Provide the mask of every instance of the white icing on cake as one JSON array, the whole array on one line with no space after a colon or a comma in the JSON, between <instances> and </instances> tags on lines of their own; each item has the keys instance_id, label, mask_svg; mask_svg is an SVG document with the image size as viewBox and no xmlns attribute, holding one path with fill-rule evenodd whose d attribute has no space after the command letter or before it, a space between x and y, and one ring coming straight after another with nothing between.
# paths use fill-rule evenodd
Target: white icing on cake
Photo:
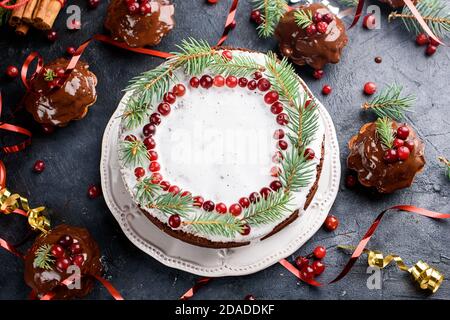
<instances>
[{"instance_id":1,"label":"white icing on cake","mask_svg":"<svg viewBox=\"0 0 450 320\"><path fill-rule=\"evenodd\" d=\"M172 105L170 114L162 118L162 122L157 128L154 137L163 179L180 188L191 192L193 196L200 195L206 200L211 200L216 204L223 201L228 208L242 197L248 197L251 192L258 192L277 178L270 177L270 168L275 165L271 160L275 152L277 140L273 138L274 130L281 128L287 133L289 129L276 123L276 116L270 112L270 106L264 102L264 93L257 89L253 91L245 88L212 87L208 89L189 87L189 77L181 70L176 71L177 82L184 84L187 90L183 97L177 97L177 101ZM221 236L210 236L206 234L196 234L187 226L181 226L180 230L217 242L234 242L258 240L268 234L292 213L288 213L279 221L252 228L250 234L246 236L238 234L232 239ZM134 188L137 182L134 172L134 167L127 167L122 164L122 176L126 187L134 199ZM314 142L309 147L315 151L316 159L311 160L318 164L324 132L323 122L319 120L319 125ZM294 194L295 209L299 209L301 214L309 191L315 180L315 174L309 186ZM144 124L133 130L128 130L122 127L118 138L122 141L126 135L133 134L140 140L144 139L142 128ZM233 50L233 54L249 55L260 64L264 64L264 54ZM167 225L168 216L158 211L158 210L143 209ZM151 175L148 169L149 160L144 166L147 176ZM196 208L192 215L201 213L202 209ZM203 73L212 75L208 70Z\"/></svg>"}]
</instances>

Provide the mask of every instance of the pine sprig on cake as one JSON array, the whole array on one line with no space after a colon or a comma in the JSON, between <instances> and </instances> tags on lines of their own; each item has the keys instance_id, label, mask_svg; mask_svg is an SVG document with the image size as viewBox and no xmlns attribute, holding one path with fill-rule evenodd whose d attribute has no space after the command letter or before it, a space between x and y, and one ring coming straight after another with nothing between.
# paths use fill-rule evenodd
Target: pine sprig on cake
<instances>
[{"instance_id":1,"label":"pine sprig on cake","mask_svg":"<svg viewBox=\"0 0 450 320\"><path fill-rule=\"evenodd\" d=\"M308 10L305 10L297 9L294 14L296 23L300 28L304 29L306 28L313 23L312 11Z\"/></svg>"},{"instance_id":2,"label":"pine sprig on cake","mask_svg":"<svg viewBox=\"0 0 450 320\"><path fill-rule=\"evenodd\" d=\"M45 244L41 246L35 251L35 258L33 262L33 266L36 268L39 268L47 270L52 270L53 268L53 264L55 260L50 251L51 251L52 246L49 244Z\"/></svg>"},{"instance_id":3,"label":"pine sprig on cake","mask_svg":"<svg viewBox=\"0 0 450 320\"><path fill-rule=\"evenodd\" d=\"M177 214L181 217L185 217L194 210L193 205L193 201L192 197L187 195L183 196L179 193L178 194L166 193L161 193L153 200L146 206L150 208L157 209L163 213L167 215Z\"/></svg>"},{"instance_id":4,"label":"pine sprig on cake","mask_svg":"<svg viewBox=\"0 0 450 320\"><path fill-rule=\"evenodd\" d=\"M145 145L142 141L138 140L132 141L122 141L120 144L120 150L121 159L126 166L132 166L137 167L135 166L143 165L148 158L148 154L147 149Z\"/></svg>"},{"instance_id":5,"label":"pine sprig on cake","mask_svg":"<svg viewBox=\"0 0 450 320\"><path fill-rule=\"evenodd\" d=\"M258 27L257 29L260 37L268 38L272 36L279 21L283 15L284 15L288 8L287 4L285 0L252 0L254 9L260 11L262 19L262 23Z\"/></svg>"},{"instance_id":6,"label":"pine sprig on cake","mask_svg":"<svg viewBox=\"0 0 450 320\"><path fill-rule=\"evenodd\" d=\"M238 77L247 77L253 74L257 71L264 71L265 67L259 64L252 58L248 56L240 55L234 56L231 60L226 58L221 55L217 55L214 57L214 61L211 66L211 70L216 74L220 74L224 76L232 75Z\"/></svg>"},{"instance_id":7,"label":"pine sprig on cake","mask_svg":"<svg viewBox=\"0 0 450 320\"><path fill-rule=\"evenodd\" d=\"M393 146L394 138L394 134L392 126L393 122L390 118L386 117L382 118L377 119L376 124L376 132L378 137L382 143L386 148L391 149Z\"/></svg>"},{"instance_id":8,"label":"pine sprig on cake","mask_svg":"<svg viewBox=\"0 0 450 320\"><path fill-rule=\"evenodd\" d=\"M291 203L292 197L291 193L285 193L283 189L277 192L273 192L268 195L266 199L262 198L257 202L252 204L244 211L244 215L243 219L252 226L256 226L260 225L267 224L274 222L279 221L288 213L292 212L292 208Z\"/></svg>"},{"instance_id":9,"label":"pine sprig on cake","mask_svg":"<svg viewBox=\"0 0 450 320\"><path fill-rule=\"evenodd\" d=\"M183 221L182 223L187 226L195 232L212 236L224 236L229 238L234 237L236 233L241 233L244 227L244 222L240 220L229 214L219 215L214 212L204 212L189 221Z\"/></svg>"},{"instance_id":10,"label":"pine sprig on cake","mask_svg":"<svg viewBox=\"0 0 450 320\"><path fill-rule=\"evenodd\" d=\"M284 159L282 163L282 171L279 177L285 191L287 193L300 191L300 188L306 187L310 183L314 176L314 162L310 161L305 157L304 153L295 148L292 148L290 151L283 153Z\"/></svg>"},{"instance_id":11,"label":"pine sprig on cake","mask_svg":"<svg viewBox=\"0 0 450 320\"><path fill-rule=\"evenodd\" d=\"M440 0L421 0L416 5L417 9L426 23L436 36L443 37L447 35L450 31L450 10L444 2ZM401 13L393 12L389 15L389 21L399 18L403 21L408 31L417 34L423 32L423 28L407 6L404 7Z\"/></svg>"},{"instance_id":12,"label":"pine sprig on cake","mask_svg":"<svg viewBox=\"0 0 450 320\"><path fill-rule=\"evenodd\" d=\"M411 95L402 96L403 87L396 84L389 86L376 96L369 102L364 103L362 107L363 109L372 111L380 118L386 117L397 120L400 120L404 118L404 113L409 110L415 100L415 96Z\"/></svg>"},{"instance_id":13,"label":"pine sprig on cake","mask_svg":"<svg viewBox=\"0 0 450 320\"><path fill-rule=\"evenodd\" d=\"M138 182L135 187L136 191L135 195L137 202L145 206L147 206L151 203L155 201L153 200L158 197L158 193L161 189L161 186L157 184L152 183L150 176L139 181Z\"/></svg>"},{"instance_id":14,"label":"pine sprig on cake","mask_svg":"<svg viewBox=\"0 0 450 320\"><path fill-rule=\"evenodd\" d=\"M123 121L126 128L133 129L137 127L145 121L148 117L150 113L150 109L148 107L144 102L138 101L135 97L131 97L127 104L124 112L121 116Z\"/></svg>"}]
</instances>

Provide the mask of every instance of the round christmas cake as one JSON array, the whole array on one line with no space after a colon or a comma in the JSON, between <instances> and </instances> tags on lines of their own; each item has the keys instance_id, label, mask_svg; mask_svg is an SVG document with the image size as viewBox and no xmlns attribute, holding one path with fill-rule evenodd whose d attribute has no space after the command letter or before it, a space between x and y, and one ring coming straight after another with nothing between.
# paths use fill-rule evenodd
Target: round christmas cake
<instances>
[{"instance_id":1,"label":"round christmas cake","mask_svg":"<svg viewBox=\"0 0 450 320\"><path fill-rule=\"evenodd\" d=\"M219 248L238 247L262 240L281 230L304 212L312 200L316 191L326 148L324 137L324 127L319 118L317 103L286 59L280 62L273 53L265 54L243 50L210 48L206 43L189 40L180 45L181 52L160 66L133 79L129 87L119 133L119 156L123 180L135 203L146 217L166 233L185 242L204 247Z\"/></svg>"}]
</instances>

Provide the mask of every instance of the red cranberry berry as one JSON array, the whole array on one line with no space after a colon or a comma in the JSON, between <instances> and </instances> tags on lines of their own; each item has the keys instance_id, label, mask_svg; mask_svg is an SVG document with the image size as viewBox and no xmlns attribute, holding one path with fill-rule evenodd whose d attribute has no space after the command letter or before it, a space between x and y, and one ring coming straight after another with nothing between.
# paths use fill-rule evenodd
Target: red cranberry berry
<instances>
[{"instance_id":1,"label":"red cranberry berry","mask_svg":"<svg viewBox=\"0 0 450 320\"><path fill-rule=\"evenodd\" d=\"M80 267L82 266L85 260L84 261L84 256L82 254L78 254L74 256L72 260L72 263L77 266Z\"/></svg>"},{"instance_id":2,"label":"red cranberry berry","mask_svg":"<svg viewBox=\"0 0 450 320\"><path fill-rule=\"evenodd\" d=\"M151 113L150 119L150 123L157 126L161 123L161 115L158 113L153 113L152 115Z\"/></svg>"},{"instance_id":3,"label":"red cranberry berry","mask_svg":"<svg viewBox=\"0 0 450 320\"><path fill-rule=\"evenodd\" d=\"M258 80L257 85L258 89L263 92L264 92L270 89L271 85L268 79L264 78L262 78Z\"/></svg>"},{"instance_id":4,"label":"red cranberry berry","mask_svg":"<svg viewBox=\"0 0 450 320\"><path fill-rule=\"evenodd\" d=\"M316 26L318 33L325 34L328 28L328 23L327 23L323 21L322 21L318 23L317 22Z\"/></svg>"},{"instance_id":5,"label":"red cranberry berry","mask_svg":"<svg viewBox=\"0 0 450 320\"><path fill-rule=\"evenodd\" d=\"M323 21L329 24L330 23L334 20L334 18L332 14L331 13L327 13L322 16L322 21Z\"/></svg>"},{"instance_id":6,"label":"red cranberry berry","mask_svg":"<svg viewBox=\"0 0 450 320\"><path fill-rule=\"evenodd\" d=\"M166 102L162 102L164 103L160 103L157 109L159 113L163 116L167 116L170 113L171 109L170 104Z\"/></svg>"},{"instance_id":7,"label":"red cranberry berry","mask_svg":"<svg viewBox=\"0 0 450 320\"><path fill-rule=\"evenodd\" d=\"M405 144L405 141L401 139L397 138L395 138L393 142L393 146L396 150L397 149Z\"/></svg>"},{"instance_id":8,"label":"red cranberry berry","mask_svg":"<svg viewBox=\"0 0 450 320\"><path fill-rule=\"evenodd\" d=\"M325 95L329 95L332 91L332 89L330 85L324 85L322 89L322 93Z\"/></svg>"},{"instance_id":9,"label":"red cranberry berry","mask_svg":"<svg viewBox=\"0 0 450 320\"><path fill-rule=\"evenodd\" d=\"M260 194L256 192L254 192L249 195L249 199L251 203L255 203L259 202L260 198Z\"/></svg>"},{"instance_id":10,"label":"red cranberry berry","mask_svg":"<svg viewBox=\"0 0 450 320\"><path fill-rule=\"evenodd\" d=\"M225 85L225 81L224 77L220 75L216 75L213 82L214 86L219 87L223 87Z\"/></svg>"},{"instance_id":11,"label":"red cranberry berry","mask_svg":"<svg viewBox=\"0 0 450 320\"><path fill-rule=\"evenodd\" d=\"M208 200L204 202L202 206L204 210L210 212L214 210L215 205L213 201L209 200Z\"/></svg>"},{"instance_id":12,"label":"red cranberry berry","mask_svg":"<svg viewBox=\"0 0 450 320\"><path fill-rule=\"evenodd\" d=\"M263 20L262 19L261 14L259 10L253 10L250 15L250 20L254 22L259 25L260 24L261 24Z\"/></svg>"},{"instance_id":13,"label":"red cranberry berry","mask_svg":"<svg viewBox=\"0 0 450 320\"><path fill-rule=\"evenodd\" d=\"M281 169L280 168L275 166L276 167L272 167L270 171L270 175L273 177L278 177L280 175L281 171Z\"/></svg>"},{"instance_id":14,"label":"red cranberry berry","mask_svg":"<svg viewBox=\"0 0 450 320\"><path fill-rule=\"evenodd\" d=\"M276 122L281 125L287 125L289 121L288 119L288 115L285 113L282 113L278 114L276 118Z\"/></svg>"},{"instance_id":15,"label":"red cranberry berry","mask_svg":"<svg viewBox=\"0 0 450 320\"><path fill-rule=\"evenodd\" d=\"M151 136L155 134L156 130L156 126L152 124L148 123L150 124L145 125L143 128L143 132L144 136Z\"/></svg>"},{"instance_id":16,"label":"red cranberry berry","mask_svg":"<svg viewBox=\"0 0 450 320\"><path fill-rule=\"evenodd\" d=\"M317 246L313 251L313 254L316 259L323 259L326 255L326 251L325 247L321 246Z\"/></svg>"},{"instance_id":17,"label":"red cranberry berry","mask_svg":"<svg viewBox=\"0 0 450 320\"><path fill-rule=\"evenodd\" d=\"M200 196L196 196L194 197L193 198L193 205L196 207L202 207L202 206L204 202L204 198Z\"/></svg>"},{"instance_id":18,"label":"red cranberry berry","mask_svg":"<svg viewBox=\"0 0 450 320\"><path fill-rule=\"evenodd\" d=\"M251 80L249 81L247 86L249 90L255 90L257 88L257 84L256 80Z\"/></svg>"},{"instance_id":19,"label":"red cranberry berry","mask_svg":"<svg viewBox=\"0 0 450 320\"><path fill-rule=\"evenodd\" d=\"M100 2L100 0L88 0L88 4L89 8L94 9L95 9L99 6Z\"/></svg>"},{"instance_id":20,"label":"red cranberry berry","mask_svg":"<svg viewBox=\"0 0 450 320\"><path fill-rule=\"evenodd\" d=\"M410 155L410 151L408 147L406 146L402 146L397 149L398 160L399 159L401 161L406 161L409 157Z\"/></svg>"},{"instance_id":21,"label":"red cranberry berry","mask_svg":"<svg viewBox=\"0 0 450 320\"><path fill-rule=\"evenodd\" d=\"M282 129L278 129L274 131L273 138L279 140L279 139L283 139L285 135L285 133Z\"/></svg>"},{"instance_id":22,"label":"red cranberry berry","mask_svg":"<svg viewBox=\"0 0 450 320\"><path fill-rule=\"evenodd\" d=\"M265 103L270 104L272 104L279 100L279 95L277 91L269 91L269 92L265 94L264 99Z\"/></svg>"},{"instance_id":23,"label":"red cranberry berry","mask_svg":"<svg viewBox=\"0 0 450 320\"><path fill-rule=\"evenodd\" d=\"M147 150L151 150L155 148L156 147L156 143L154 139L151 137L146 137L143 141L144 145L146 146Z\"/></svg>"},{"instance_id":24,"label":"red cranberry berry","mask_svg":"<svg viewBox=\"0 0 450 320\"><path fill-rule=\"evenodd\" d=\"M320 69L316 70L314 70L313 74L312 74L315 79L321 79L323 77L324 73L324 71Z\"/></svg>"},{"instance_id":25,"label":"red cranberry berry","mask_svg":"<svg viewBox=\"0 0 450 320\"><path fill-rule=\"evenodd\" d=\"M45 169L45 162L41 160L37 160L34 165L33 168L34 172L38 173L42 173Z\"/></svg>"},{"instance_id":26,"label":"red cranberry berry","mask_svg":"<svg viewBox=\"0 0 450 320\"><path fill-rule=\"evenodd\" d=\"M299 256L295 259L295 263L298 269L302 270L304 268L309 265L309 259L305 257L301 256Z\"/></svg>"},{"instance_id":27,"label":"red cranberry berry","mask_svg":"<svg viewBox=\"0 0 450 320\"><path fill-rule=\"evenodd\" d=\"M59 258L64 257L65 253L65 251L63 247L57 244L53 244L55 245L52 245L50 253L56 258Z\"/></svg>"},{"instance_id":28,"label":"red cranberry berry","mask_svg":"<svg viewBox=\"0 0 450 320\"><path fill-rule=\"evenodd\" d=\"M196 77L194 77L190 79L190 86L194 88L198 88L200 83L200 80Z\"/></svg>"},{"instance_id":29,"label":"red cranberry berry","mask_svg":"<svg viewBox=\"0 0 450 320\"><path fill-rule=\"evenodd\" d=\"M215 205L215 210L219 213L223 214L227 213L227 208L225 204L223 203L219 203Z\"/></svg>"},{"instance_id":30,"label":"red cranberry berry","mask_svg":"<svg viewBox=\"0 0 450 320\"><path fill-rule=\"evenodd\" d=\"M205 75L200 78L200 86L203 88L208 89L212 87L213 83L213 79L212 77L208 75Z\"/></svg>"},{"instance_id":31,"label":"red cranberry berry","mask_svg":"<svg viewBox=\"0 0 450 320\"><path fill-rule=\"evenodd\" d=\"M76 242L78 243L71 243L73 244L69 247L69 251L70 251L72 255L78 254L82 252L82 248L80 244L80 243Z\"/></svg>"},{"instance_id":32,"label":"red cranberry berry","mask_svg":"<svg viewBox=\"0 0 450 320\"><path fill-rule=\"evenodd\" d=\"M310 148L306 148L304 152L304 157L309 160L311 160L315 158L315 154L314 150L313 150Z\"/></svg>"},{"instance_id":33,"label":"red cranberry berry","mask_svg":"<svg viewBox=\"0 0 450 320\"><path fill-rule=\"evenodd\" d=\"M173 87L172 91L175 96L180 97L184 96L186 92L186 87L182 84L178 84Z\"/></svg>"},{"instance_id":34,"label":"red cranberry berry","mask_svg":"<svg viewBox=\"0 0 450 320\"><path fill-rule=\"evenodd\" d=\"M149 170L152 172L156 172L160 171L160 164L158 162L154 161L155 162L151 162L149 166Z\"/></svg>"},{"instance_id":35,"label":"red cranberry berry","mask_svg":"<svg viewBox=\"0 0 450 320\"><path fill-rule=\"evenodd\" d=\"M416 40L417 45L422 46L426 45L430 43L430 41L427 35L423 33L421 33L417 35Z\"/></svg>"},{"instance_id":36,"label":"red cranberry berry","mask_svg":"<svg viewBox=\"0 0 450 320\"><path fill-rule=\"evenodd\" d=\"M245 88L246 87L248 83L248 79L244 77L242 77L238 79L238 85L243 88Z\"/></svg>"},{"instance_id":37,"label":"red cranberry berry","mask_svg":"<svg viewBox=\"0 0 450 320\"><path fill-rule=\"evenodd\" d=\"M176 195L177 194L180 192L180 188L178 186L174 185L173 185L169 187L168 192L169 192Z\"/></svg>"},{"instance_id":38,"label":"red cranberry berry","mask_svg":"<svg viewBox=\"0 0 450 320\"><path fill-rule=\"evenodd\" d=\"M405 140L408 138L410 131L408 127L404 125L397 128L397 130L396 137L400 139Z\"/></svg>"},{"instance_id":39,"label":"red cranberry berry","mask_svg":"<svg viewBox=\"0 0 450 320\"><path fill-rule=\"evenodd\" d=\"M95 185L90 185L88 189L88 197L91 199L97 198L101 193L101 188Z\"/></svg>"},{"instance_id":40,"label":"red cranberry berry","mask_svg":"<svg viewBox=\"0 0 450 320\"><path fill-rule=\"evenodd\" d=\"M398 158L397 151L394 149L390 149L386 150L383 156L383 159L388 163L392 163L396 162Z\"/></svg>"},{"instance_id":41,"label":"red cranberry berry","mask_svg":"<svg viewBox=\"0 0 450 320\"><path fill-rule=\"evenodd\" d=\"M137 167L136 169L135 167L134 173L137 179L138 179L142 178L145 174L145 169L141 167Z\"/></svg>"},{"instance_id":42,"label":"red cranberry berry","mask_svg":"<svg viewBox=\"0 0 450 320\"><path fill-rule=\"evenodd\" d=\"M277 144L277 147L282 150L286 150L288 147L288 143L284 140L279 140Z\"/></svg>"},{"instance_id":43,"label":"red cranberry berry","mask_svg":"<svg viewBox=\"0 0 450 320\"><path fill-rule=\"evenodd\" d=\"M152 10L150 3L146 2L147 3L142 3L141 1L140 11L141 15L144 15L149 14L153 11Z\"/></svg>"},{"instance_id":44,"label":"red cranberry berry","mask_svg":"<svg viewBox=\"0 0 450 320\"><path fill-rule=\"evenodd\" d=\"M67 269L70 265L70 260L66 258L58 258L56 262L56 267L59 271L63 272L67 270Z\"/></svg>"},{"instance_id":45,"label":"red cranberry berry","mask_svg":"<svg viewBox=\"0 0 450 320\"><path fill-rule=\"evenodd\" d=\"M181 193L181 197L192 197L192 193L189 191L184 191Z\"/></svg>"},{"instance_id":46,"label":"red cranberry berry","mask_svg":"<svg viewBox=\"0 0 450 320\"><path fill-rule=\"evenodd\" d=\"M139 3L137 2L134 3L128 6L128 9L129 13L134 14L138 13L140 9Z\"/></svg>"},{"instance_id":47,"label":"red cranberry berry","mask_svg":"<svg viewBox=\"0 0 450 320\"><path fill-rule=\"evenodd\" d=\"M346 176L345 180L345 184L347 188L352 188L356 185L357 181L355 176L350 174Z\"/></svg>"},{"instance_id":48,"label":"red cranberry berry","mask_svg":"<svg viewBox=\"0 0 450 320\"><path fill-rule=\"evenodd\" d=\"M259 71L257 71L253 74L253 78L256 80L258 80L262 78L263 76L263 74Z\"/></svg>"},{"instance_id":49,"label":"red cranberry berry","mask_svg":"<svg viewBox=\"0 0 450 320\"><path fill-rule=\"evenodd\" d=\"M308 281L313 279L315 274L314 271L311 266L305 266L300 272L300 276L302 280Z\"/></svg>"},{"instance_id":50,"label":"red cranberry berry","mask_svg":"<svg viewBox=\"0 0 450 320\"><path fill-rule=\"evenodd\" d=\"M149 159L150 161L154 161L158 160L158 156L157 152L153 150L149 150L148 153Z\"/></svg>"},{"instance_id":51,"label":"red cranberry berry","mask_svg":"<svg viewBox=\"0 0 450 320\"><path fill-rule=\"evenodd\" d=\"M271 189L267 187L263 187L260 191L261 196L265 199L267 199L267 198L272 191Z\"/></svg>"},{"instance_id":52,"label":"red cranberry berry","mask_svg":"<svg viewBox=\"0 0 450 320\"><path fill-rule=\"evenodd\" d=\"M168 220L169 226L174 229L180 227L181 223L181 219L179 215L178 214L174 214L170 216Z\"/></svg>"},{"instance_id":53,"label":"red cranberry berry","mask_svg":"<svg viewBox=\"0 0 450 320\"><path fill-rule=\"evenodd\" d=\"M333 215L328 215L324 223L325 228L329 231L333 231L336 230L339 225L339 221L337 217Z\"/></svg>"},{"instance_id":54,"label":"red cranberry berry","mask_svg":"<svg viewBox=\"0 0 450 320\"><path fill-rule=\"evenodd\" d=\"M435 46L436 47L437 47L441 44L435 40L434 39L430 37L429 40L431 45Z\"/></svg>"},{"instance_id":55,"label":"red cranberry berry","mask_svg":"<svg viewBox=\"0 0 450 320\"><path fill-rule=\"evenodd\" d=\"M170 104L172 104L176 101L176 97L172 92L168 92L164 94L163 99L166 102Z\"/></svg>"},{"instance_id":56,"label":"red cranberry berry","mask_svg":"<svg viewBox=\"0 0 450 320\"><path fill-rule=\"evenodd\" d=\"M282 185L280 181L276 180L274 181L272 181L269 186L272 190L276 192L277 191L282 188Z\"/></svg>"},{"instance_id":57,"label":"red cranberry berry","mask_svg":"<svg viewBox=\"0 0 450 320\"><path fill-rule=\"evenodd\" d=\"M313 16L313 19L312 19L315 24L316 22L316 24L322 21L322 14L318 12L315 12Z\"/></svg>"},{"instance_id":58,"label":"red cranberry berry","mask_svg":"<svg viewBox=\"0 0 450 320\"><path fill-rule=\"evenodd\" d=\"M159 172L156 172L152 173L152 174L150 178L151 183L154 184L160 184L162 182L163 178L163 177Z\"/></svg>"},{"instance_id":59,"label":"red cranberry berry","mask_svg":"<svg viewBox=\"0 0 450 320\"><path fill-rule=\"evenodd\" d=\"M230 88L233 88L237 86L238 81L236 77L231 75L226 78L226 86Z\"/></svg>"},{"instance_id":60,"label":"red cranberry berry","mask_svg":"<svg viewBox=\"0 0 450 320\"><path fill-rule=\"evenodd\" d=\"M316 25L312 24L307 27L306 27L305 31L308 37L309 36L314 36L317 32L317 30Z\"/></svg>"},{"instance_id":61,"label":"red cranberry berry","mask_svg":"<svg viewBox=\"0 0 450 320\"><path fill-rule=\"evenodd\" d=\"M414 147L415 147L414 141L408 140L409 141L405 141L404 145L411 151L409 152L413 152L414 151Z\"/></svg>"},{"instance_id":62,"label":"red cranberry berry","mask_svg":"<svg viewBox=\"0 0 450 320\"><path fill-rule=\"evenodd\" d=\"M281 102L277 101L273 104L272 105L270 109L272 113L276 115L282 112L283 110L283 104Z\"/></svg>"},{"instance_id":63,"label":"red cranberry berry","mask_svg":"<svg viewBox=\"0 0 450 320\"><path fill-rule=\"evenodd\" d=\"M250 206L250 202L249 198L245 197L241 197L238 202L239 202L240 205L244 208L248 208Z\"/></svg>"},{"instance_id":64,"label":"red cranberry berry","mask_svg":"<svg viewBox=\"0 0 450 320\"><path fill-rule=\"evenodd\" d=\"M219 1L217 0L208 0L206 1L210 4L215 4Z\"/></svg>"},{"instance_id":65,"label":"red cranberry berry","mask_svg":"<svg viewBox=\"0 0 450 320\"><path fill-rule=\"evenodd\" d=\"M222 57L223 57L227 60L232 60L232 52L228 50L226 50L222 52Z\"/></svg>"},{"instance_id":66,"label":"red cranberry berry","mask_svg":"<svg viewBox=\"0 0 450 320\"><path fill-rule=\"evenodd\" d=\"M43 133L48 135L53 133L55 130L55 126L46 124L42 124L41 126L42 130Z\"/></svg>"},{"instance_id":67,"label":"red cranberry berry","mask_svg":"<svg viewBox=\"0 0 450 320\"><path fill-rule=\"evenodd\" d=\"M382 57L378 56L376 57L375 57L374 61L379 64L382 63Z\"/></svg>"},{"instance_id":68,"label":"red cranberry berry","mask_svg":"<svg viewBox=\"0 0 450 320\"><path fill-rule=\"evenodd\" d=\"M251 229L250 225L246 224L245 224L242 229L241 234L241 235L245 236L250 234L251 230Z\"/></svg>"},{"instance_id":69,"label":"red cranberry berry","mask_svg":"<svg viewBox=\"0 0 450 320\"><path fill-rule=\"evenodd\" d=\"M313 270L315 275L317 276L323 273L325 269L325 266L323 262L318 260L317 260L313 262L311 266Z\"/></svg>"},{"instance_id":70,"label":"red cranberry berry","mask_svg":"<svg viewBox=\"0 0 450 320\"><path fill-rule=\"evenodd\" d=\"M256 299L253 295L249 294L250 295L246 295L244 298L244 300L248 300L253 301L251 300L256 300Z\"/></svg>"},{"instance_id":71,"label":"red cranberry berry","mask_svg":"<svg viewBox=\"0 0 450 320\"><path fill-rule=\"evenodd\" d=\"M230 213L234 216L239 216L241 214L242 210L242 208L240 204L232 204L229 209L229 213Z\"/></svg>"},{"instance_id":72,"label":"red cranberry berry","mask_svg":"<svg viewBox=\"0 0 450 320\"><path fill-rule=\"evenodd\" d=\"M47 40L50 42L55 42L57 39L57 32L53 30L49 30L46 34Z\"/></svg>"},{"instance_id":73,"label":"red cranberry berry","mask_svg":"<svg viewBox=\"0 0 450 320\"><path fill-rule=\"evenodd\" d=\"M68 47L66 50L66 53L69 55L73 56L75 54L76 50L76 48L75 48L71 46L72 47Z\"/></svg>"},{"instance_id":74,"label":"red cranberry berry","mask_svg":"<svg viewBox=\"0 0 450 320\"><path fill-rule=\"evenodd\" d=\"M12 65L11 65L7 67L6 71L6 75L10 78L14 78L18 76L19 74L19 72L18 68Z\"/></svg>"},{"instance_id":75,"label":"red cranberry berry","mask_svg":"<svg viewBox=\"0 0 450 320\"><path fill-rule=\"evenodd\" d=\"M437 50L437 47L433 45L429 44L426 49L426 51L425 51L427 56L431 56L434 55Z\"/></svg>"},{"instance_id":76,"label":"red cranberry berry","mask_svg":"<svg viewBox=\"0 0 450 320\"><path fill-rule=\"evenodd\" d=\"M364 93L367 95L372 95L376 92L377 88L375 83L371 82L367 82L364 86Z\"/></svg>"},{"instance_id":77,"label":"red cranberry berry","mask_svg":"<svg viewBox=\"0 0 450 320\"><path fill-rule=\"evenodd\" d=\"M272 158L272 161L275 163L280 163L282 159L283 161L283 156L281 152L280 151L276 151Z\"/></svg>"},{"instance_id":78,"label":"red cranberry berry","mask_svg":"<svg viewBox=\"0 0 450 320\"><path fill-rule=\"evenodd\" d=\"M171 184L167 181L162 181L161 180L160 185L163 191L167 191L169 189L170 185Z\"/></svg>"},{"instance_id":79,"label":"red cranberry berry","mask_svg":"<svg viewBox=\"0 0 450 320\"><path fill-rule=\"evenodd\" d=\"M363 22L363 27L367 29L375 29L376 25L376 19L374 15L373 14L369 14L365 16L364 15Z\"/></svg>"},{"instance_id":80,"label":"red cranberry berry","mask_svg":"<svg viewBox=\"0 0 450 320\"><path fill-rule=\"evenodd\" d=\"M73 242L73 238L69 235L64 235L60 237L58 241L58 244L64 248L69 248Z\"/></svg>"}]
</instances>

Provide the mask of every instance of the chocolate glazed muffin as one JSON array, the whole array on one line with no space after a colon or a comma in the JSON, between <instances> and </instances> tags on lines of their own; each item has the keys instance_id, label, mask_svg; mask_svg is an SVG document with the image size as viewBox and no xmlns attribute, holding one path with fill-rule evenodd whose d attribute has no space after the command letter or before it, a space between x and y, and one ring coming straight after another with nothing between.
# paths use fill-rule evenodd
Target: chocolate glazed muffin
<instances>
[{"instance_id":1,"label":"chocolate glazed muffin","mask_svg":"<svg viewBox=\"0 0 450 320\"><path fill-rule=\"evenodd\" d=\"M93 288L94 280L90 275L100 275L101 271L100 252L97 244L86 229L65 225L59 225L48 233L37 238L34 244L25 257L25 281L40 298L47 293L54 293L53 299L64 299L79 298L87 295ZM39 268L36 264L35 260L36 256L36 251L46 245L52 246L52 252L55 245L59 245L64 251L64 256L71 256L72 264L76 264L80 267L81 273L81 285L80 289L70 289L65 285L60 282L75 274L72 272L65 272L70 269L62 270L57 258L53 258L50 268L46 269ZM79 260L76 262L78 256L82 256Z\"/></svg>"},{"instance_id":2,"label":"chocolate glazed muffin","mask_svg":"<svg viewBox=\"0 0 450 320\"><path fill-rule=\"evenodd\" d=\"M128 46L133 47L155 46L161 42L162 38L174 28L175 22L173 17L174 13L174 6L170 0L149 0L148 4L151 6L151 12L146 14L136 13L130 13L125 0L112 0L108 8L105 23L105 28L109 30L113 39L117 41L125 42Z\"/></svg>"},{"instance_id":3,"label":"chocolate glazed muffin","mask_svg":"<svg viewBox=\"0 0 450 320\"><path fill-rule=\"evenodd\" d=\"M416 174L422 171L425 165L424 150L424 145L410 126L403 124L399 124L393 121L392 126L394 131L401 126L407 126L410 132L407 141L414 145L407 160L388 163L383 159L386 149L382 144L377 134L375 122L365 124L360 130L358 135L353 136L350 140L348 144L350 151L347 161L347 165L349 169L356 171L360 183L367 187L374 187L379 193L391 193L399 189L409 187L412 183Z\"/></svg>"},{"instance_id":4,"label":"chocolate glazed muffin","mask_svg":"<svg viewBox=\"0 0 450 320\"><path fill-rule=\"evenodd\" d=\"M74 69L61 88L57 89L51 90L51 81L44 75L48 72L54 72L56 76L57 70L65 70L68 64L69 60L64 58L60 58L45 65L41 73L31 80L30 88L24 96L23 103L27 111L31 113L36 121L41 124L57 126L66 126L71 120L79 120L86 116L89 107L94 104L97 98L96 90L97 78L89 69L89 65L85 62L79 61Z\"/></svg>"},{"instance_id":5,"label":"chocolate glazed muffin","mask_svg":"<svg viewBox=\"0 0 450 320\"><path fill-rule=\"evenodd\" d=\"M301 65L309 65L315 69L321 69L328 63L339 63L342 50L349 41L345 31L345 27L341 20L330 12L327 7L318 3L307 6L302 6L298 9L311 11L313 17L317 13L323 15L328 14L332 15L333 19L328 25L326 32L322 34L318 33L311 35L307 34L306 29L297 25L295 15L296 10L292 10L284 15L281 19L275 31L275 36L278 40L281 54L286 57L291 59L294 64Z\"/></svg>"},{"instance_id":6,"label":"chocolate glazed muffin","mask_svg":"<svg viewBox=\"0 0 450 320\"><path fill-rule=\"evenodd\" d=\"M403 0L378 0L381 2L389 5L393 8L400 8L404 6L405 6L405 4ZM417 0L412 0L413 4L416 4L417 2Z\"/></svg>"}]
</instances>

